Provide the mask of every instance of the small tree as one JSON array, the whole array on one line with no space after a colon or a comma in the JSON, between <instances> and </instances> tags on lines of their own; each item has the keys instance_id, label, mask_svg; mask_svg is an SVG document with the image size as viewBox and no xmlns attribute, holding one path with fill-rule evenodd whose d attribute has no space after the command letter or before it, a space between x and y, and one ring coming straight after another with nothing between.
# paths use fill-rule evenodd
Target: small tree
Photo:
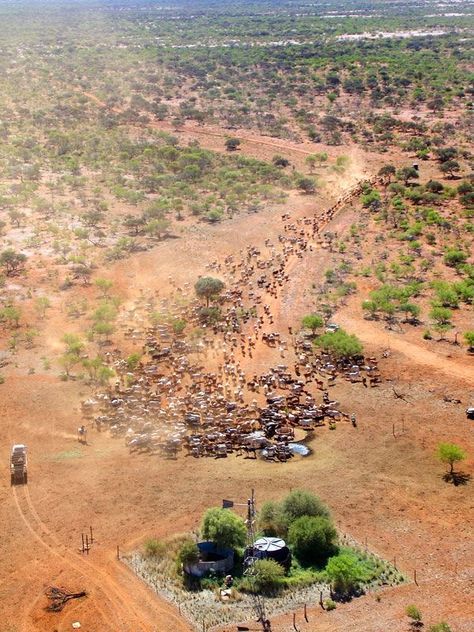
<instances>
[{"instance_id":1,"label":"small tree","mask_svg":"<svg viewBox=\"0 0 474 632\"><path fill-rule=\"evenodd\" d=\"M468 351L473 353L474 349L474 330L472 331L468 331L464 333L464 338L465 340L468 345Z\"/></svg>"},{"instance_id":2,"label":"small tree","mask_svg":"<svg viewBox=\"0 0 474 632\"><path fill-rule=\"evenodd\" d=\"M315 495L311 492L304 490L294 490L287 495L283 501L281 507L284 520L289 526L293 521L302 516L324 517L329 518L330 514L329 510L325 504Z\"/></svg>"},{"instance_id":3,"label":"small tree","mask_svg":"<svg viewBox=\"0 0 474 632\"><path fill-rule=\"evenodd\" d=\"M23 253L18 253L13 249L10 248L3 251L0 255L0 265L4 268L6 276L11 276L19 271L25 262L27 258Z\"/></svg>"},{"instance_id":4,"label":"small tree","mask_svg":"<svg viewBox=\"0 0 474 632\"><path fill-rule=\"evenodd\" d=\"M315 193L316 189L316 181L312 178L304 177L300 177L297 181L297 186L302 192L306 194L310 194Z\"/></svg>"},{"instance_id":5,"label":"small tree","mask_svg":"<svg viewBox=\"0 0 474 632\"><path fill-rule=\"evenodd\" d=\"M263 531L264 535L272 537L277 536L284 536L286 533L287 527L281 504L273 501L267 501L262 505L258 515L258 526L259 530Z\"/></svg>"},{"instance_id":6,"label":"small tree","mask_svg":"<svg viewBox=\"0 0 474 632\"><path fill-rule=\"evenodd\" d=\"M383 178L384 178L388 185L389 184L390 184L392 178L396 173L396 169L393 165L387 164L380 168L378 175Z\"/></svg>"},{"instance_id":7,"label":"small tree","mask_svg":"<svg viewBox=\"0 0 474 632\"><path fill-rule=\"evenodd\" d=\"M411 619L411 624L414 628L421 627L422 623L422 616L421 612L416 605L412 605L407 606L405 611L407 616Z\"/></svg>"},{"instance_id":8,"label":"small tree","mask_svg":"<svg viewBox=\"0 0 474 632\"><path fill-rule=\"evenodd\" d=\"M329 519L323 517L305 516L295 519L289 527L287 539L295 555L302 564L312 564L320 562L326 559L330 554L334 552L337 535L336 530Z\"/></svg>"},{"instance_id":9,"label":"small tree","mask_svg":"<svg viewBox=\"0 0 474 632\"><path fill-rule=\"evenodd\" d=\"M405 186L408 186L410 180L417 179L419 178L419 174L417 170L413 167L403 167L396 172L397 178L403 182Z\"/></svg>"},{"instance_id":10,"label":"small tree","mask_svg":"<svg viewBox=\"0 0 474 632\"><path fill-rule=\"evenodd\" d=\"M245 523L239 516L227 509L215 508L210 508L204 515L201 527L201 533L203 538L212 542L221 547L237 548L245 545L247 534Z\"/></svg>"},{"instance_id":11,"label":"small tree","mask_svg":"<svg viewBox=\"0 0 474 632\"><path fill-rule=\"evenodd\" d=\"M441 172L448 175L452 179L456 176L454 174L459 172L461 168L459 162L455 160L449 160L442 163L440 167Z\"/></svg>"},{"instance_id":12,"label":"small tree","mask_svg":"<svg viewBox=\"0 0 474 632\"><path fill-rule=\"evenodd\" d=\"M352 594L358 587L361 582L367 580L367 570L364 564L358 559L356 555L350 552L342 552L338 555L330 558L325 570L335 592L342 594Z\"/></svg>"},{"instance_id":13,"label":"small tree","mask_svg":"<svg viewBox=\"0 0 474 632\"><path fill-rule=\"evenodd\" d=\"M108 297L111 289L113 286L113 281L109 279L101 278L97 278L94 282L95 286L99 289L101 293L101 297L104 298Z\"/></svg>"},{"instance_id":14,"label":"small tree","mask_svg":"<svg viewBox=\"0 0 474 632\"><path fill-rule=\"evenodd\" d=\"M464 450L455 444L449 443L439 443L437 450L437 455L440 461L448 465L449 465L449 475L453 476L454 470L454 464L463 460L466 458L466 454Z\"/></svg>"},{"instance_id":15,"label":"small tree","mask_svg":"<svg viewBox=\"0 0 474 632\"><path fill-rule=\"evenodd\" d=\"M317 314L310 314L302 318L302 326L307 329L310 329L314 335L317 329L321 328L323 326L324 322L321 316Z\"/></svg>"},{"instance_id":16,"label":"small tree","mask_svg":"<svg viewBox=\"0 0 474 632\"><path fill-rule=\"evenodd\" d=\"M363 350L363 346L357 337L349 334L342 329L332 333L329 332L320 336L315 340L315 345L337 358L349 358L361 354Z\"/></svg>"},{"instance_id":17,"label":"small tree","mask_svg":"<svg viewBox=\"0 0 474 632\"><path fill-rule=\"evenodd\" d=\"M225 146L228 152L229 151L236 151L241 144L241 143L240 139L233 137L229 138L225 141Z\"/></svg>"},{"instance_id":18,"label":"small tree","mask_svg":"<svg viewBox=\"0 0 474 632\"><path fill-rule=\"evenodd\" d=\"M278 155L275 155L272 159L272 163L276 166L278 167L285 168L289 166L290 165L290 161L286 158L282 156Z\"/></svg>"},{"instance_id":19,"label":"small tree","mask_svg":"<svg viewBox=\"0 0 474 632\"><path fill-rule=\"evenodd\" d=\"M210 300L215 298L221 293L224 288L224 283L219 279L214 278L210 277L201 277L195 284L195 289L196 293L199 298L205 298L206 302L206 306L209 307Z\"/></svg>"},{"instance_id":20,"label":"small tree","mask_svg":"<svg viewBox=\"0 0 474 632\"><path fill-rule=\"evenodd\" d=\"M273 593L280 588L285 572L283 567L273 559L262 559L254 562L253 566L254 576L255 578L254 587L257 592L264 593Z\"/></svg>"}]
</instances>

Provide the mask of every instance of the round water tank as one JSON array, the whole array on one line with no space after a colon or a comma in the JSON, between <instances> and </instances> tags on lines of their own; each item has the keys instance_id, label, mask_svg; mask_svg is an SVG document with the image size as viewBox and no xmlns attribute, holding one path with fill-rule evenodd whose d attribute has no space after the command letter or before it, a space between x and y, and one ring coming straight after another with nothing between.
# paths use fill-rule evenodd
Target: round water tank
<instances>
[{"instance_id":1,"label":"round water tank","mask_svg":"<svg viewBox=\"0 0 474 632\"><path fill-rule=\"evenodd\" d=\"M284 540L276 537L262 537L254 542L253 547L257 557L264 559L272 559L284 566L289 567L291 560L291 553Z\"/></svg>"}]
</instances>

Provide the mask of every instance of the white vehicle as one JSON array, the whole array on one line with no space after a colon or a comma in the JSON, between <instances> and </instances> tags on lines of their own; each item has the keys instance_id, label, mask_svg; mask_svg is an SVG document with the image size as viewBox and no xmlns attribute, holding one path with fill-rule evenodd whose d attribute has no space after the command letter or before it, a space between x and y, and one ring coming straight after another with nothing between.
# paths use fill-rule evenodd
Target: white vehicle
<instances>
[{"instance_id":1,"label":"white vehicle","mask_svg":"<svg viewBox=\"0 0 474 632\"><path fill-rule=\"evenodd\" d=\"M325 331L325 332L329 333L333 333L339 330L341 328L335 323L330 323L326 326Z\"/></svg>"}]
</instances>

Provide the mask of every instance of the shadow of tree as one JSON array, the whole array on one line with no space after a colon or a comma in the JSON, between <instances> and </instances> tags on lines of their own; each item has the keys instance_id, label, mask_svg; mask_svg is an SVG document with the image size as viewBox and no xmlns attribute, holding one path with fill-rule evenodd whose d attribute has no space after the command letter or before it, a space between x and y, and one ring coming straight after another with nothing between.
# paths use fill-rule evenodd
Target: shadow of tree
<instances>
[{"instance_id":1,"label":"shadow of tree","mask_svg":"<svg viewBox=\"0 0 474 632\"><path fill-rule=\"evenodd\" d=\"M454 486L465 485L471 480L471 475L463 472L448 472L443 475L443 480L448 483L452 483Z\"/></svg>"}]
</instances>

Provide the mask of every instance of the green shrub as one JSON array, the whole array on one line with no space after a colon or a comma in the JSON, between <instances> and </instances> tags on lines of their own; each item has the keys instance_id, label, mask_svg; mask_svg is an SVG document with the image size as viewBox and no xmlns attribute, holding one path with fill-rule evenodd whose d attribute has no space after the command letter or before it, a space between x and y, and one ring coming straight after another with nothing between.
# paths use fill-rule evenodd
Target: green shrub
<instances>
[{"instance_id":1,"label":"green shrub","mask_svg":"<svg viewBox=\"0 0 474 632\"><path fill-rule=\"evenodd\" d=\"M178 551L176 558L178 567L195 564L199 561L199 550L196 544L193 540L189 539L189 540L184 541Z\"/></svg>"},{"instance_id":2,"label":"green shrub","mask_svg":"<svg viewBox=\"0 0 474 632\"><path fill-rule=\"evenodd\" d=\"M303 490L295 490L289 493L282 503L282 511L285 521L288 527L297 519L303 516L308 516L329 518L330 514L329 510L325 504L316 496L311 492Z\"/></svg>"},{"instance_id":3,"label":"green shrub","mask_svg":"<svg viewBox=\"0 0 474 632\"><path fill-rule=\"evenodd\" d=\"M262 505L258 515L258 526L265 536L275 537L273 536L283 536L286 534L287 528L286 522L283 513L281 503L271 501L267 501Z\"/></svg>"},{"instance_id":4,"label":"green shrub","mask_svg":"<svg viewBox=\"0 0 474 632\"><path fill-rule=\"evenodd\" d=\"M456 267L466 262L467 258L467 254L459 249L452 248L447 250L444 257L444 261L446 265L452 267Z\"/></svg>"},{"instance_id":5,"label":"green shrub","mask_svg":"<svg viewBox=\"0 0 474 632\"><path fill-rule=\"evenodd\" d=\"M348 552L342 552L329 560L326 568L326 572L335 592L342 594L352 594L358 587L360 583L368 579L368 570L366 564L357 557L354 553Z\"/></svg>"},{"instance_id":6,"label":"green shrub","mask_svg":"<svg viewBox=\"0 0 474 632\"><path fill-rule=\"evenodd\" d=\"M337 606L336 602L331 599L327 599L326 601L325 599L324 606L325 610L330 611L336 609Z\"/></svg>"},{"instance_id":7,"label":"green shrub","mask_svg":"<svg viewBox=\"0 0 474 632\"><path fill-rule=\"evenodd\" d=\"M316 564L328 558L331 553L334 553L337 536L336 530L329 519L319 516L302 516L294 521L290 526L288 532L288 542L298 560L303 564Z\"/></svg>"},{"instance_id":8,"label":"green shrub","mask_svg":"<svg viewBox=\"0 0 474 632\"><path fill-rule=\"evenodd\" d=\"M285 573L284 568L274 560L270 559L261 559L263 560L258 560L253 564L254 578L255 576L254 587L257 592L268 593L274 592L281 587L283 578Z\"/></svg>"},{"instance_id":9,"label":"green shrub","mask_svg":"<svg viewBox=\"0 0 474 632\"><path fill-rule=\"evenodd\" d=\"M145 555L148 557L159 557L163 555L166 549L165 544L157 539L151 538L146 540L144 544Z\"/></svg>"},{"instance_id":10,"label":"green shrub","mask_svg":"<svg viewBox=\"0 0 474 632\"><path fill-rule=\"evenodd\" d=\"M247 533L246 527L244 521L234 513L227 509L215 508L210 508L204 515L201 527L201 533L203 538L213 542L217 545L223 547L235 548L244 546L246 541Z\"/></svg>"},{"instance_id":11,"label":"green shrub","mask_svg":"<svg viewBox=\"0 0 474 632\"><path fill-rule=\"evenodd\" d=\"M349 358L362 353L363 349L362 343L359 340L355 335L350 335L342 329L332 333L329 332L318 337L315 342L318 347L338 358L346 357Z\"/></svg>"},{"instance_id":12,"label":"green shrub","mask_svg":"<svg viewBox=\"0 0 474 632\"><path fill-rule=\"evenodd\" d=\"M440 622L440 623L430 626L429 631L430 632L453 632L448 624L444 622Z\"/></svg>"},{"instance_id":13,"label":"green shrub","mask_svg":"<svg viewBox=\"0 0 474 632\"><path fill-rule=\"evenodd\" d=\"M422 615L420 611L416 606L412 604L407 606L405 611L407 616L413 620L413 622L421 622L422 620Z\"/></svg>"}]
</instances>

